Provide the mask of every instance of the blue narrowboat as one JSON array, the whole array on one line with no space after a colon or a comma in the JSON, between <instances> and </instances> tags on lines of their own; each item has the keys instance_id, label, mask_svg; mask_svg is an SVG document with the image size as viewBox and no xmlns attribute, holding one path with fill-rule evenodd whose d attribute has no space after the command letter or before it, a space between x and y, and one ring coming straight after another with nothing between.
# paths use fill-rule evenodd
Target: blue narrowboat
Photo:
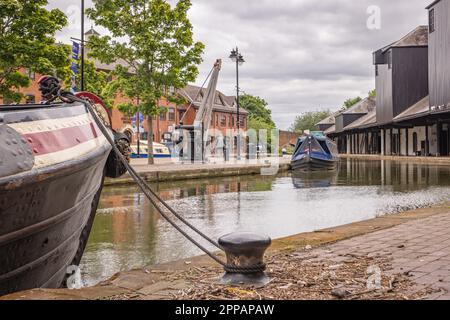
<instances>
[{"instance_id":1,"label":"blue narrowboat","mask_svg":"<svg viewBox=\"0 0 450 320\"><path fill-rule=\"evenodd\" d=\"M304 135L298 139L293 157L292 158L291 165L293 170L307 171L328 170L335 170L339 161L339 157L336 144L330 139L320 132L314 132L310 134Z\"/></svg>"}]
</instances>

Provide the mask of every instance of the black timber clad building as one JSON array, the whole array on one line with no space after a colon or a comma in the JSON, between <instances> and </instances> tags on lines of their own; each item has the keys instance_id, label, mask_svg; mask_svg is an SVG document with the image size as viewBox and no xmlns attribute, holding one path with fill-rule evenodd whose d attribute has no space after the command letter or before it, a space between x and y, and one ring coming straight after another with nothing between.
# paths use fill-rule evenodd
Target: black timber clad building
<instances>
[{"instance_id":1,"label":"black timber clad building","mask_svg":"<svg viewBox=\"0 0 450 320\"><path fill-rule=\"evenodd\" d=\"M377 99L376 97L377 113L377 124L383 125L392 123L393 119L415 103L428 95L428 27L424 26L420 26L398 41L379 50L373 53L373 58L375 67Z\"/></svg>"}]
</instances>

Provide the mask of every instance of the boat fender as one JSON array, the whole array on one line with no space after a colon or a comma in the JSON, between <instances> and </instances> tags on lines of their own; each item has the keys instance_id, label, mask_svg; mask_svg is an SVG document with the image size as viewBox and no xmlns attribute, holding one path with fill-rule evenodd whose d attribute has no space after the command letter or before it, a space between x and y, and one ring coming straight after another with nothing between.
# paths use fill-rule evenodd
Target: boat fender
<instances>
[{"instance_id":1,"label":"boat fender","mask_svg":"<svg viewBox=\"0 0 450 320\"><path fill-rule=\"evenodd\" d=\"M124 166L119 157L114 151L111 151L106 163L106 176L110 178L118 178L126 173L127 171L126 167ZM113 131L114 138L115 144L121 153L127 160L129 163L130 159L131 153L130 143L129 139L127 135L123 133Z\"/></svg>"}]
</instances>

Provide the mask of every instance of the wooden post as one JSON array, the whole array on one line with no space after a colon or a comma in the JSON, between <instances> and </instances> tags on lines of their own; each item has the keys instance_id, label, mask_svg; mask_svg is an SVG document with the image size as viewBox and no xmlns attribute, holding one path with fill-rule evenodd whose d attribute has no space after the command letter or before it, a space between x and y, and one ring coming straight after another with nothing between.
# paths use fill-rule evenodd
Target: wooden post
<instances>
[{"instance_id":1,"label":"wooden post","mask_svg":"<svg viewBox=\"0 0 450 320\"><path fill-rule=\"evenodd\" d=\"M393 153L393 128L390 128L390 154L392 157Z\"/></svg>"},{"instance_id":2,"label":"wooden post","mask_svg":"<svg viewBox=\"0 0 450 320\"><path fill-rule=\"evenodd\" d=\"M428 156L429 154L429 127L427 123L425 127L426 132L425 149L425 156Z\"/></svg>"},{"instance_id":3,"label":"wooden post","mask_svg":"<svg viewBox=\"0 0 450 320\"><path fill-rule=\"evenodd\" d=\"M365 154L369 154L370 153L369 150L369 132L366 132L365 147Z\"/></svg>"},{"instance_id":4,"label":"wooden post","mask_svg":"<svg viewBox=\"0 0 450 320\"><path fill-rule=\"evenodd\" d=\"M438 120L436 124L436 140L437 146L436 157L439 157L441 154L441 143L442 127L442 123Z\"/></svg>"},{"instance_id":5,"label":"wooden post","mask_svg":"<svg viewBox=\"0 0 450 320\"><path fill-rule=\"evenodd\" d=\"M357 142L356 149L356 153L359 154L360 154L360 137L359 133L356 133L356 144Z\"/></svg>"},{"instance_id":6,"label":"wooden post","mask_svg":"<svg viewBox=\"0 0 450 320\"><path fill-rule=\"evenodd\" d=\"M405 129L406 139L406 156L409 156L409 132L408 128Z\"/></svg>"}]
</instances>

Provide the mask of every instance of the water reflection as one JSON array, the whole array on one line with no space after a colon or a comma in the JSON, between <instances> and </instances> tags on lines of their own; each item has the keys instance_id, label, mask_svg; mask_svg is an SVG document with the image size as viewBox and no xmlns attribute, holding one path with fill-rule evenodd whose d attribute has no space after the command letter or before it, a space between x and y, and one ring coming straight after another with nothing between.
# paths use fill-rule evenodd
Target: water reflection
<instances>
[{"instance_id":1,"label":"water reflection","mask_svg":"<svg viewBox=\"0 0 450 320\"><path fill-rule=\"evenodd\" d=\"M338 179L340 170L336 170L334 171L324 171L304 172L300 171L292 173L292 179L294 187L298 189L307 188L323 188L330 187L337 184Z\"/></svg>"},{"instance_id":2,"label":"water reflection","mask_svg":"<svg viewBox=\"0 0 450 320\"><path fill-rule=\"evenodd\" d=\"M450 167L429 166L388 161L373 161L343 160L338 171L326 173L282 175L274 177L257 176L159 184L154 186L161 196L188 220L214 238L232 231L245 230L267 233L274 238L340 225L372 218L380 214L397 212L411 208L426 206L449 198ZM89 242L82 263L82 268L87 284L93 284L120 271L197 255L201 252L182 237L156 212L138 189L133 187L105 188Z\"/></svg>"}]
</instances>

